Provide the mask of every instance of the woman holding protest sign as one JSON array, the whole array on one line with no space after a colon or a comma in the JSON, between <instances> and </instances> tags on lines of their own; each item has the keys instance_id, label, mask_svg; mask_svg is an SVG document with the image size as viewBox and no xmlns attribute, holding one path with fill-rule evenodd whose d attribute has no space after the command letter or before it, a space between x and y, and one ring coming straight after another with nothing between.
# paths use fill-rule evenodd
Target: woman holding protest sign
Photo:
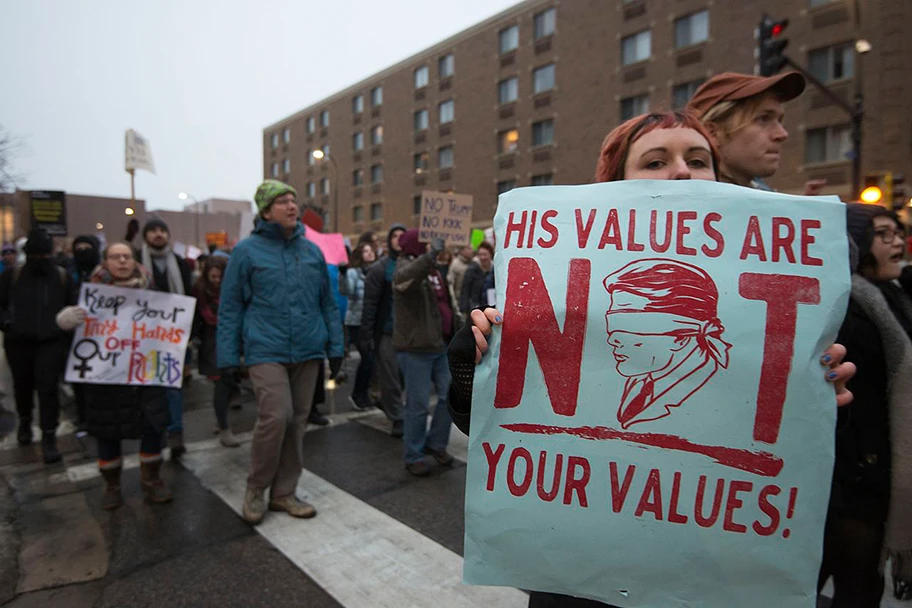
<instances>
[{"instance_id":1,"label":"woman holding protest sign","mask_svg":"<svg viewBox=\"0 0 912 608\"><path fill-rule=\"evenodd\" d=\"M85 388L87 407L87 431L97 439L99 471L106 482L101 507L106 510L116 509L123 504L120 481L123 463L121 443L123 439L140 439L141 486L146 499L153 503L164 503L172 500L172 495L161 478L163 434L170 420L165 388L157 386L138 386L87 384ZM152 274L136 261L134 251L127 243L119 242L110 245L103 253L102 262L91 275L90 282L132 289L152 289ZM77 306L64 308L56 320L63 330L72 331L85 317L85 310Z\"/></svg>"},{"instance_id":2,"label":"woman holding protest sign","mask_svg":"<svg viewBox=\"0 0 912 608\"><path fill-rule=\"evenodd\" d=\"M848 349L847 359L856 363L859 373L848 383L856 398L851 406L839 411L836 439L836 456L819 583L821 588L832 575L834 583L833 607L872 608L879 606L884 589L883 560L890 556L896 597L907 594L912 577L912 515L910 511L912 476L912 409L908 408L912 393L912 301L894 281L900 277L904 230L896 215L881 206L851 203L846 206L848 232L859 250L848 310L838 338Z\"/></svg>"},{"instance_id":3,"label":"woman holding protest sign","mask_svg":"<svg viewBox=\"0 0 912 608\"><path fill-rule=\"evenodd\" d=\"M200 374L212 380L214 385L213 404L219 430L219 442L226 447L239 447L240 443L233 434L228 422L229 403L232 395L239 392L239 379L233 374L228 375L220 373L216 359L216 339L221 282L227 263L227 258L215 256L209 259L205 267L205 273L199 278L194 286L194 294L197 299L197 311L196 320L199 324L198 333L200 340L198 365Z\"/></svg>"},{"instance_id":4,"label":"woman holding protest sign","mask_svg":"<svg viewBox=\"0 0 912 608\"><path fill-rule=\"evenodd\" d=\"M687 179L717 180L719 175L719 155L710 132L691 114L668 112L642 115L625 122L608 134L603 143L596 170L596 182L644 179L670 180ZM448 404L454 423L466 434L469 430L474 370L487 350L487 339L494 326L504 323L500 312L492 308L473 310L469 321L456 335L450 344L448 354L452 380ZM837 405L846 405L853 397L844 385L854 372L854 364L841 362L846 352L842 346L834 345L824 353L821 362L826 368L825 377L836 386ZM529 608L603 606L600 602L547 593L531 592Z\"/></svg>"}]
</instances>

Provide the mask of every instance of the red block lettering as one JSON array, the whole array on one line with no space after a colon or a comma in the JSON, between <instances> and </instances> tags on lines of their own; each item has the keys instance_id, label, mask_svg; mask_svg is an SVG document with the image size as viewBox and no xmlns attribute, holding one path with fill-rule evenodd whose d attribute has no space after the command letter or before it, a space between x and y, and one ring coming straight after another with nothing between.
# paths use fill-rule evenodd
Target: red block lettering
<instances>
[{"instance_id":1,"label":"red block lettering","mask_svg":"<svg viewBox=\"0 0 912 608\"><path fill-rule=\"evenodd\" d=\"M673 483L668 516L668 521L671 523L685 524L688 520L687 516L679 513L678 510L678 506L682 474L681 472L674 472Z\"/></svg>"},{"instance_id":2,"label":"red block lettering","mask_svg":"<svg viewBox=\"0 0 912 608\"><path fill-rule=\"evenodd\" d=\"M779 217L772 218L772 262L778 262L780 258L780 250L782 251L789 262L794 264L796 261L793 249L793 243L795 235L795 229L794 225L789 218ZM780 233L780 227L785 227L785 235Z\"/></svg>"},{"instance_id":3,"label":"red block lettering","mask_svg":"<svg viewBox=\"0 0 912 608\"><path fill-rule=\"evenodd\" d=\"M585 489L591 474L589 461L584 458L575 456L569 456L568 460L566 485L563 500L563 504L570 505L572 501L572 496L574 489L577 493L578 502L581 507L588 507L587 497ZM577 479L574 473L578 467L582 470L581 477Z\"/></svg>"},{"instance_id":4,"label":"red block lettering","mask_svg":"<svg viewBox=\"0 0 912 608\"><path fill-rule=\"evenodd\" d=\"M660 480L660 475L658 469L652 469L650 473L645 486L639 503L635 511L635 516L640 517L646 512L652 513L657 521L663 520L662 509L662 500Z\"/></svg>"},{"instance_id":5,"label":"red block lettering","mask_svg":"<svg viewBox=\"0 0 912 608\"><path fill-rule=\"evenodd\" d=\"M496 473L496 468L505 449L505 444L499 444L496 451L492 451L490 443L486 442L483 442L483 451L484 451L488 466L488 473L486 487L487 491L493 491Z\"/></svg>"},{"instance_id":6,"label":"red block lettering","mask_svg":"<svg viewBox=\"0 0 912 608\"><path fill-rule=\"evenodd\" d=\"M697 213L692 211L683 211L678 213L677 220L677 229L676 252L679 255L688 255L695 256L697 253L696 249L684 245L684 237L691 232L690 227L686 226L684 222L697 220Z\"/></svg>"},{"instance_id":7,"label":"red block lettering","mask_svg":"<svg viewBox=\"0 0 912 608\"><path fill-rule=\"evenodd\" d=\"M552 481L552 488L549 490L545 490L544 486L545 466L547 458L547 454L543 449L540 454L539 465L537 476L537 489L538 495L543 501L550 502L554 500L559 490L563 460L563 454L557 454L555 458L554 473Z\"/></svg>"},{"instance_id":8,"label":"red block lettering","mask_svg":"<svg viewBox=\"0 0 912 608\"><path fill-rule=\"evenodd\" d=\"M703 515L704 496L707 482L707 476L701 475L699 479L695 501L694 515L694 519L697 524L702 527L707 528L711 527L717 520L720 512L724 489L724 479L718 479L713 499L711 514L707 517Z\"/></svg>"},{"instance_id":9,"label":"red block lettering","mask_svg":"<svg viewBox=\"0 0 912 608\"><path fill-rule=\"evenodd\" d=\"M753 436L755 440L772 444L777 441L782 419L782 413L793 355L798 303L820 305L820 292L818 280L812 278L786 275L767 275L752 273L743 273L739 280L739 294L746 299L766 302L767 306L765 338Z\"/></svg>"},{"instance_id":10,"label":"red block lettering","mask_svg":"<svg viewBox=\"0 0 912 608\"><path fill-rule=\"evenodd\" d=\"M723 524L723 529L732 532L744 533L748 528L744 525L734 522L733 518L734 512L742 507L743 501L737 496L738 492L746 492L751 490L753 486L752 482L738 481L730 481L729 490Z\"/></svg>"},{"instance_id":11,"label":"red block lettering","mask_svg":"<svg viewBox=\"0 0 912 608\"><path fill-rule=\"evenodd\" d=\"M584 227L580 209L576 209L575 213L579 248L584 250L588 242L588 239L595 221L596 213L595 209L591 210Z\"/></svg>"},{"instance_id":12,"label":"red block lettering","mask_svg":"<svg viewBox=\"0 0 912 608\"><path fill-rule=\"evenodd\" d=\"M645 250L645 246L643 244L637 243L635 239L636 217L636 209L629 209L628 242L627 249L628 251L641 252Z\"/></svg>"},{"instance_id":13,"label":"red block lettering","mask_svg":"<svg viewBox=\"0 0 912 608\"><path fill-rule=\"evenodd\" d=\"M740 260L745 260L750 255L756 255L760 261L767 261L765 249L759 223L757 216L751 216L740 255Z\"/></svg>"},{"instance_id":14,"label":"red block lettering","mask_svg":"<svg viewBox=\"0 0 912 608\"><path fill-rule=\"evenodd\" d=\"M543 213L541 222L543 230L551 236L550 240L544 240L541 236L537 241L538 246L544 248L551 248L557 243L558 237L558 228L550 221L559 214L556 210L548 210Z\"/></svg>"},{"instance_id":15,"label":"red block lettering","mask_svg":"<svg viewBox=\"0 0 912 608\"><path fill-rule=\"evenodd\" d=\"M557 415L574 416L577 407L583 346L586 330L591 265L588 259L571 259L569 268L564 331L560 330L548 289L545 285L537 262L530 258L513 258L509 264L501 339L501 350L512 355L501 359L498 372L494 408L510 408L518 406L523 394L530 344L534 346L553 410Z\"/></svg>"},{"instance_id":16,"label":"red block lettering","mask_svg":"<svg viewBox=\"0 0 912 608\"><path fill-rule=\"evenodd\" d=\"M822 259L812 257L808 252L809 247L816 241L816 238L808 232L813 229L819 229L821 226L820 220L806 219L800 221L801 233L801 264L811 266L823 266Z\"/></svg>"},{"instance_id":17,"label":"red block lettering","mask_svg":"<svg viewBox=\"0 0 912 608\"><path fill-rule=\"evenodd\" d=\"M635 465L628 465L623 481L619 487L618 468L617 463L613 461L609 463L612 509L614 513L620 513L622 509L631 485L635 471Z\"/></svg>"},{"instance_id":18,"label":"red block lettering","mask_svg":"<svg viewBox=\"0 0 912 608\"><path fill-rule=\"evenodd\" d=\"M533 477L533 463L531 455L527 449L519 447L513 450L508 462L507 477L507 484L510 492L515 496L522 496L526 494L531 484ZM525 469L523 478L521 482L517 484L515 478L516 461L521 458L525 463Z\"/></svg>"},{"instance_id":19,"label":"red block lettering","mask_svg":"<svg viewBox=\"0 0 912 608\"><path fill-rule=\"evenodd\" d=\"M504 245L504 249L510 248L511 236L517 232L516 247L522 248L526 228L528 211L522 211L519 222L514 221L515 212L509 212Z\"/></svg>"},{"instance_id":20,"label":"red block lettering","mask_svg":"<svg viewBox=\"0 0 912 608\"><path fill-rule=\"evenodd\" d=\"M598 248L603 250L608 244L612 245L620 252L623 247L620 234L620 229L618 215L616 209L610 209Z\"/></svg>"},{"instance_id":21,"label":"red block lettering","mask_svg":"<svg viewBox=\"0 0 912 608\"><path fill-rule=\"evenodd\" d=\"M706 215L704 219L704 231L709 238L713 240L716 244L716 248L711 248L706 245L701 246L701 250L706 257L714 258L718 257L723 253L724 247L724 239L722 235L712 224L721 221L722 217L720 214L713 212Z\"/></svg>"},{"instance_id":22,"label":"red block lettering","mask_svg":"<svg viewBox=\"0 0 912 608\"><path fill-rule=\"evenodd\" d=\"M778 510L769 500L769 496L776 496L780 494L781 490L778 486L772 485L764 487L761 491L758 498L759 506L760 510L770 519L770 523L766 526L762 525L759 521L755 521L752 525L753 530L760 536L769 536L773 534L779 526L780 520L780 514Z\"/></svg>"},{"instance_id":23,"label":"red block lettering","mask_svg":"<svg viewBox=\"0 0 912 608\"><path fill-rule=\"evenodd\" d=\"M672 238L673 222L673 211L666 211L664 242L659 243L657 239L657 230L658 213L655 209L651 212L650 227L650 245L653 251L657 253L665 253L670 247Z\"/></svg>"}]
</instances>

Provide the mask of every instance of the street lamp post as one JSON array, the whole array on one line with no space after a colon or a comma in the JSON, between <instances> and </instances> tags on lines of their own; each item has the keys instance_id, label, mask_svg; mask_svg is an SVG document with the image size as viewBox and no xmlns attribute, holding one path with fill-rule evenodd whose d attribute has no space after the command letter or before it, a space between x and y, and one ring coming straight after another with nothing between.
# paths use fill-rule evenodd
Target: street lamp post
<instances>
[{"instance_id":1,"label":"street lamp post","mask_svg":"<svg viewBox=\"0 0 912 608\"><path fill-rule=\"evenodd\" d=\"M195 205L195 238L197 241L196 245L202 252L202 247L200 247L200 204L197 198L194 196L185 192L180 192L177 197L181 200L186 200L189 198L193 200Z\"/></svg>"},{"instance_id":2,"label":"street lamp post","mask_svg":"<svg viewBox=\"0 0 912 608\"><path fill-rule=\"evenodd\" d=\"M313 151L312 156L317 160L328 160L332 166L334 175L334 182L332 186L333 208L333 231L338 233L338 195L339 177L338 166L332 155L327 155L320 148Z\"/></svg>"}]
</instances>

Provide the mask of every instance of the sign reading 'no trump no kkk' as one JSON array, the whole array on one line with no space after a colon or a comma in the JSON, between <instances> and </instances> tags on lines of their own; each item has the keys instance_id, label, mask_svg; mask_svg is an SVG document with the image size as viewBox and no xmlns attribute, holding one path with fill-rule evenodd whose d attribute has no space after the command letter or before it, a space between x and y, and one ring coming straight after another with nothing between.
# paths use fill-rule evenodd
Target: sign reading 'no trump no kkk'
<instances>
[{"instance_id":1,"label":"sign reading 'no trump no kkk'","mask_svg":"<svg viewBox=\"0 0 912 608\"><path fill-rule=\"evenodd\" d=\"M195 298L159 292L115 287L95 284L83 284L78 304L88 312L85 322L76 329L66 368L65 381L95 384L108 384L180 387L182 383L183 365L195 309Z\"/></svg>"},{"instance_id":2,"label":"sign reading 'no trump no kkk'","mask_svg":"<svg viewBox=\"0 0 912 608\"><path fill-rule=\"evenodd\" d=\"M447 246L464 246L470 244L470 240L473 200L471 195L450 194L430 191L423 191L421 197L422 201L419 228L419 241L428 243L437 238L442 238Z\"/></svg>"},{"instance_id":3,"label":"sign reading 'no trump no kkk'","mask_svg":"<svg viewBox=\"0 0 912 608\"><path fill-rule=\"evenodd\" d=\"M813 608L832 470L836 408L833 386L826 382L819 357L834 341L848 301L849 278L844 206L833 197L798 197L697 180L691 181L629 181L583 186L520 188L502 196L495 219L497 294L505 321L490 339L490 350L476 370L466 492L465 580L470 583L509 586L581 596L624 607Z\"/></svg>"}]
</instances>

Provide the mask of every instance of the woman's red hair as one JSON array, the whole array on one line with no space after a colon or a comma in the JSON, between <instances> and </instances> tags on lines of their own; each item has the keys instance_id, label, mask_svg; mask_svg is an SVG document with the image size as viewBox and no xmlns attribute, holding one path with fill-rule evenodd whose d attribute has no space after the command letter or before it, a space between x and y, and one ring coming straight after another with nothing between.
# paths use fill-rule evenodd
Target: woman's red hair
<instances>
[{"instance_id":1,"label":"woman's red hair","mask_svg":"<svg viewBox=\"0 0 912 608\"><path fill-rule=\"evenodd\" d=\"M710 149L714 171L718 180L719 170L719 154L712 137L707 129L698 118L687 112L669 112L645 113L622 123L608 134L603 142L595 173L595 182L619 181L625 179L624 170L630 148L634 142L644 135L657 129L682 128L689 128L698 132L706 139Z\"/></svg>"}]
</instances>

